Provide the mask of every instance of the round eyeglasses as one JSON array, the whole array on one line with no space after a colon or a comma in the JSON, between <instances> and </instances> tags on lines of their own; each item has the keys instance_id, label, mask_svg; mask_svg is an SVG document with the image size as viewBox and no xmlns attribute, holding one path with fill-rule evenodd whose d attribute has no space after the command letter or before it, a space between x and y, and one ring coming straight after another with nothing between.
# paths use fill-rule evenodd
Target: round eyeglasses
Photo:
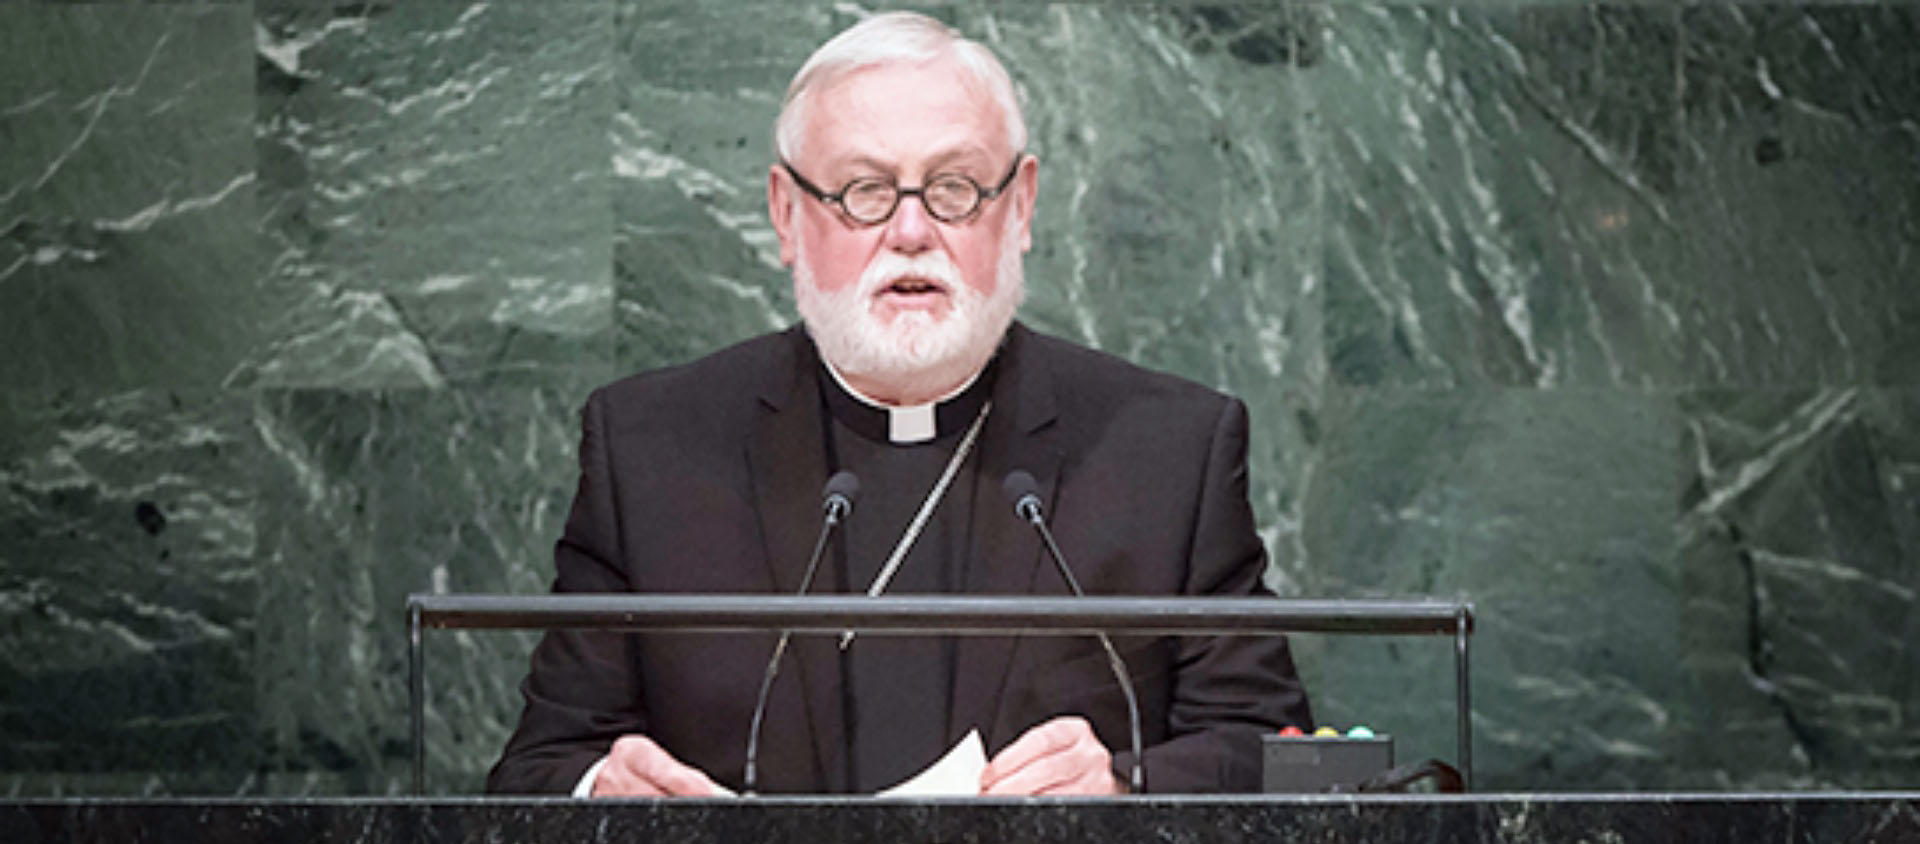
<instances>
[{"instance_id":1,"label":"round eyeglasses","mask_svg":"<svg viewBox=\"0 0 1920 844\"><path fill-rule=\"evenodd\" d=\"M952 224L964 222L976 215L985 203L1000 196L1012 181L1025 154L1017 153L1004 177L991 188L984 187L967 176L949 173L936 175L919 188L904 188L888 179L876 177L863 177L852 180L832 194L823 191L797 172L785 159L779 162L802 190L821 202L838 207L846 217L861 225L875 225L888 221L895 212L902 197L917 197L929 215L940 222Z\"/></svg>"}]
</instances>

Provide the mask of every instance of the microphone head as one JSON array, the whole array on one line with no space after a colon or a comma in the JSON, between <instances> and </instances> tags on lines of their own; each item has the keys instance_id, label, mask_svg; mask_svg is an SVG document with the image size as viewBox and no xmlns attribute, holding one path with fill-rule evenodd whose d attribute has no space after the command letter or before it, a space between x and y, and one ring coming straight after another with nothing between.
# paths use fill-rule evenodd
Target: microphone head
<instances>
[{"instance_id":1,"label":"microphone head","mask_svg":"<svg viewBox=\"0 0 1920 844\"><path fill-rule=\"evenodd\" d=\"M1038 483L1030 473L1021 469L1016 469L1008 473L1003 483L1003 491L1009 501L1013 505L1016 515L1023 519L1031 519L1039 514L1041 507Z\"/></svg>"},{"instance_id":2,"label":"microphone head","mask_svg":"<svg viewBox=\"0 0 1920 844\"><path fill-rule=\"evenodd\" d=\"M835 512L837 517L842 518L849 514L858 495L860 486L857 476L850 471L842 470L835 473L826 483L823 489L824 505L829 512Z\"/></svg>"}]
</instances>

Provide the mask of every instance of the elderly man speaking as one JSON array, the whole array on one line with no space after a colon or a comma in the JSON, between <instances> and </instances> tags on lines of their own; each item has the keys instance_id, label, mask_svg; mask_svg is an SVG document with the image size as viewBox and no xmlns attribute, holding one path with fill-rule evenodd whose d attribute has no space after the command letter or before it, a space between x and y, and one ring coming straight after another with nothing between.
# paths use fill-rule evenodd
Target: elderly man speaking
<instances>
[{"instance_id":1,"label":"elderly man speaking","mask_svg":"<svg viewBox=\"0 0 1920 844\"><path fill-rule=\"evenodd\" d=\"M804 324L683 365L630 377L594 392L584 408L578 493L556 549L556 592L798 592L806 575L827 479L851 471L865 492L824 553L808 591L854 594L1067 594L1035 533L1002 496L1003 479L1026 472L1088 594L1261 596L1265 556L1247 500L1247 411L1238 399L1031 331L1012 319L1024 293L1021 257L1029 247L1039 171L1011 79L987 48L922 15L894 13L872 16L825 43L794 76L775 126L776 161L768 167L768 208ZM906 780L974 730L990 755L978 792L992 795L1117 794L1133 764L1127 709L1099 643L1071 637L798 636L766 703L756 783L765 792L870 793ZM488 780L493 792L700 796L742 788L749 730L775 637L549 632L533 655L520 724ZM1260 732L1311 724L1284 638L1196 637L1120 639L1141 710L1146 787L1157 792L1258 790Z\"/></svg>"}]
</instances>

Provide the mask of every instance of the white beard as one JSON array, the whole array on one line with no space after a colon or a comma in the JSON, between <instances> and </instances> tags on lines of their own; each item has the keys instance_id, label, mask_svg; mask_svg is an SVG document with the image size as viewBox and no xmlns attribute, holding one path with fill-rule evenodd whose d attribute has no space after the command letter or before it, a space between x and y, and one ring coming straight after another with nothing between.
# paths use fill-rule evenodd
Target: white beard
<instances>
[{"instance_id":1,"label":"white beard","mask_svg":"<svg viewBox=\"0 0 1920 844\"><path fill-rule=\"evenodd\" d=\"M843 374L869 379L901 393L931 399L929 392L954 388L973 376L990 360L1024 297L1024 280L1015 219L1010 215L992 295L984 295L964 281L944 252L930 251L912 258L889 251L877 255L855 283L830 292L818 289L803 244L797 251L793 270L797 307L822 356ZM898 312L890 322L883 322L871 309L876 294L894 281L909 276L938 280L950 293L950 308L942 318L918 309Z\"/></svg>"}]
</instances>

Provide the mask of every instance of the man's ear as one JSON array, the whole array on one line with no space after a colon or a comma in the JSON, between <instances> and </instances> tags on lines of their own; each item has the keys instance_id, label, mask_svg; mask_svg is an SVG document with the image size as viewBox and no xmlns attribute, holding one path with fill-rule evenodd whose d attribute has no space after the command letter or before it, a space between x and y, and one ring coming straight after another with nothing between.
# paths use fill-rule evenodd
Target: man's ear
<instances>
[{"instance_id":1,"label":"man's ear","mask_svg":"<svg viewBox=\"0 0 1920 844\"><path fill-rule=\"evenodd\" d=\"M1038 160L1036 156L1027 153L1020 166L1020 170L1015 179L1015 199L1021 216L1020 239L1020 247L1023 254L1030 250L1032 241L1031 232L1033 215L1037 199L1037 182Z\"/></svg>"},{"instance_id":2,"label":"man's ear","mask_svg":"<svg viewBox=\"0 0 1920 844\"><path fill-rule=\"evenodd\" d=\"M794 184L778 163L769 165L767 195L769 217L780 242L779 258L784 265L791 266L795 263L797 252L796 248L798 233L795 228L797 221L793 220L794 202Z\"/></svg>"}]
</instances>

